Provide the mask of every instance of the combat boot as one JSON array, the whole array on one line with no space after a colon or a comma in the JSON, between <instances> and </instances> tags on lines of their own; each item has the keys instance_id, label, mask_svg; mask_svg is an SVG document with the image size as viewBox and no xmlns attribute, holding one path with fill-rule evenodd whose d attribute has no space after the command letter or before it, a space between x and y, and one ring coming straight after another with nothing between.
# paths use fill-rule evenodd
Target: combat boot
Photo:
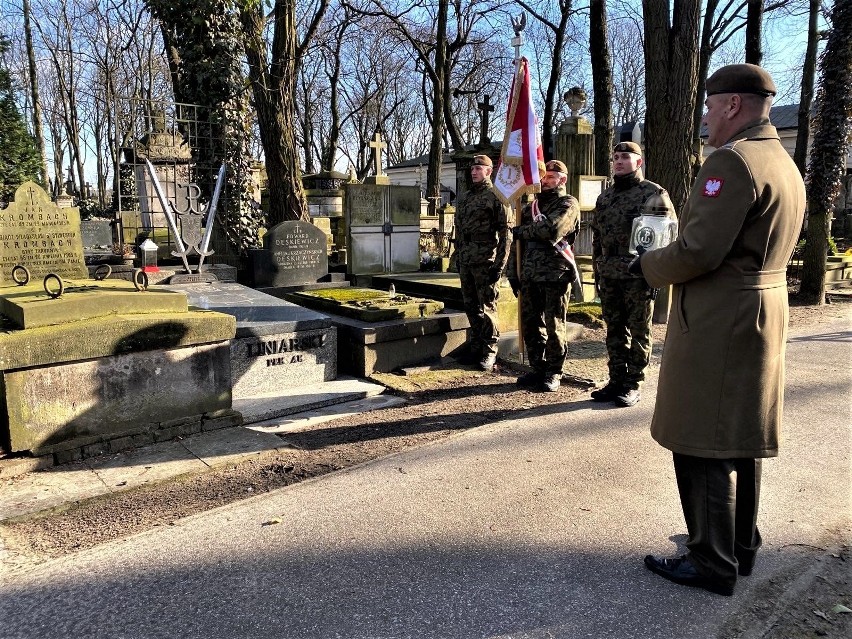
<instances>
[{"instance_id":1,"label":"combat boot","mask_svg":"<svg viewBox=\"0 0 852 639\"><path fill-rule=\"evenodd\" d=\"M531 371L518 377L516 381L517 385L528 388L535 388L542 384L544 379L544 374L537 371Z\"/></svg>"},{"instance_id":2,"label":"combat boot","mask_svg":"<svg viewBox=\"0 0 852 639\"><path fill-rule=\"evenodd\" d=\"M611 401L615 399L618 394L622 391L621 385L610 380L604 387L595 390L591 392L590 396L593 401L603 402L604 401Z\"/></svg>"},{"instance_id":3,"label":"combat boot","mask_svg":"<svg viewBox=\"0 0 852 639\"><path fill-rule=\"evenodd\" d=\"M487 353L478 363L480 369L486 372L492 372L493 369L496 363L497 355L496 353Z\"/></svg>"},{"instance_id":4,"label":"combat boot","mask_svg":"<svg viewBox=\"0 0 852 639\"><path fill-rule=\"evenodd\" d=\"M623 388L617 395L615 398L615 403L621 406L630 407L638 403L641 397L639 389Z\"/></svg>"},{"instance_id":5,"label":"combat boot","mask_svg":"<svg viewBox=\"0 0 852 639\"><path fill-rule=\"evenodd\" d=\"M544 376L542 383L542 390L546 392L558 392L561 382L561 375L552 373Z\"/></svg>"}]
</instances>

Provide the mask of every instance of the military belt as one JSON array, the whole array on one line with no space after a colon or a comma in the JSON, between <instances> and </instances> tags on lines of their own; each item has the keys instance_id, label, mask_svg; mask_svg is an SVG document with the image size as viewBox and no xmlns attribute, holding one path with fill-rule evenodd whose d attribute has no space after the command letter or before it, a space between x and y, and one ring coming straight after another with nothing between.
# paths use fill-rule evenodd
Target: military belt
<instances>
[{"instance_id":1,"label":"military belt","mask_svg":"<svg viewBox=\"0 0 852 639\"><path fill-rule=\"evenodd\" d=\"M487 233L463 233L462 236L463 241L468 242L486 242L491 241L495 239L495 235Z\"/></svg>"},{"instance_id":2,"label":"military belt","mask_svg":"<svg viewBox=\"0 0 852 639\"><path fill-rule=\"evenodd\" d=\"M553 244L536 240L529 240L525 243L527 248L554 249Z\"/></svg>"},{"instance_id":3,"label":"military belt","mask_svg":"<svg viewBox=\"0 0 852 639\"><path fill-rule=\"evenodd\" d=\"M628 253L621 253L620 251L605 249L607 248L602 248L601 253L604 258L611 257L634 257L636 256Z\"/></svg>"}]
</instances>

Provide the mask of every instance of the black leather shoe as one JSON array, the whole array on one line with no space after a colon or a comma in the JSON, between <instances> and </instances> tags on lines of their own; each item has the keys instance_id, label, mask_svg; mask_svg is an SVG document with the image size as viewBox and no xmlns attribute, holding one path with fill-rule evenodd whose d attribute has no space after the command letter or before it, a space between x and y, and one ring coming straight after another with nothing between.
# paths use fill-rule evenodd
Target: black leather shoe
<instances>
[{"instance_id":1,"label":"black leather shoe","mask_svg":"<svg viewBox=\"0 0 852 639\"><path fill-rule=\"evenodd\" d=\"M595 390L590 393L590 396L593 401L603 402L604 401L612 401L621 391L620 385L609 381L604 387Z\"/></svg>"},{"instance_id":2,"label":"black leather shoe","mask_svg":"<svg viewBox=\"0 0 852 639\"><path fill-rule=\"evenodd\" d=\"M614 399L615 403L620 406L629 407L633 406L638 403L641 397L640 391L637 389L628 389L624 388L618 393Z\"/></svg>"},{"instance_id":3,"label":"black leather shoe","mask_svg":"<svg viewBox=\"0 0 852 639\"><path fill-rule=\"evenodd\" d=\"M645 566L653 572L672 582L682 585L701 588L720 595L727 596L733 595L734 587L730 586L700 575L692 564L683 556L672 558L659 558L648 554L644 559Z\"/></svg>"},{"instance_id":4,"label":"black leather shoe","mask_svg":"<svg viewBox=\"0 0 852 639\"><path fill-rule=\"evenodd\" d=\"M543 379L541 389L546 392L556 392L559 390L561 382L561 376L557 374L546 374Z\"/></svg>"}]
</instances>

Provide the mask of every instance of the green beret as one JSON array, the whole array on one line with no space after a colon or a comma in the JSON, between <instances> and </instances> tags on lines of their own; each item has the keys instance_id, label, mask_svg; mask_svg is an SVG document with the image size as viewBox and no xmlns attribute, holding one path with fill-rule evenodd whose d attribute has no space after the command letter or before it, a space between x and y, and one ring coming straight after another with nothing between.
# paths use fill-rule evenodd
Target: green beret
<instances>
[{"instance_id":1,"label":"green beret","mask_svg":"<svg viewBox=\"0 0 852 639\"><path fill-rule=\"evenodd\" d=\"M552 160L546 163L546 170L551 171L563 173L567 174L568 170L565 164L558 160Z\"/></svg>"},{"instance_id":2,"label":"green beret","mask_svg":"<svg viewBox=\"0 0 852 639\"><path fill-rule=\"evenodd\" d=\"M637 144L633 142L620 142L613 148L613 152L624 152L633 153L641 156L642 152L641 147Z\"/></svg>"},{"instance_id":3,"label":"green beret","mask_svg":"<svg viewBox=\"0 0 852 639\"><path fill-rule=\"evenodd\" d=\"M777 95L777 88L769 73L761 67L751 64L737 64L721 67L706 80L706 92L708 96L725 93L741 93L761 95L765 97Z\"/></svg>"},{"instance_id":4,"label":"green beret","mask_svg":"<svg viewBox=\"0 0 852 639\"><path fill-rule=\"evenodd\" d=\"M480 166L493 167L493 163L490 157L486 155L476 155L473 159L472 166Z\"/></svg>"}]
</instances>

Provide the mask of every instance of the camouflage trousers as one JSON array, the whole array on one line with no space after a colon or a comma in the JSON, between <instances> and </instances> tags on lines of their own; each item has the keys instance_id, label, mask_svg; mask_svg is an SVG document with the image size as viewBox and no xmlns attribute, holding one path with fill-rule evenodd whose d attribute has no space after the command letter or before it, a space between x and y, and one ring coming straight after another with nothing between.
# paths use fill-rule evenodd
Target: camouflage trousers
<instances>
[{"instance_id":1,"label":"camouflage trousers","mask_svg":"<svg viewBox=\"0 0 852 639\"><path fill-rule=\"evenodd\" d=\"M651 340L652 311L653 303L649 296L650 288L646 281L640 278L626 279L619 279L600 277L598 283L603 318L607 325L606 344L608 355L608 365L610 381L631 388L638 388L645 378L645 371L649 363L652 345Z\"/></svg>"},{"instance_id":2,"label":"camouflage trousers","mask_svg":"<svg viewBox=\"0 0 852 639\"><path fill-rule=\"evenodd\" d=\"M521 284L520 309L523 338L530 364L535 371L544 374L561 374L566 357L567 347L567 338L566 321L570 282L535 282L523 280Z\"/></svg>"},{"instance_id":3,"label":"camouflage trousers","mask_svg":"<svg viewBox=\"0 0 852 639\"><path fill-rule=\"evenodd\" d=\"M496 354L499 335L496 304L499 293L497 284L488 283L488 272L490 264L486 264L474 266L461 266L459 272L464 309L470 324L469 341L470 352L477 355Z\"/></svg>"}]
</instances>

